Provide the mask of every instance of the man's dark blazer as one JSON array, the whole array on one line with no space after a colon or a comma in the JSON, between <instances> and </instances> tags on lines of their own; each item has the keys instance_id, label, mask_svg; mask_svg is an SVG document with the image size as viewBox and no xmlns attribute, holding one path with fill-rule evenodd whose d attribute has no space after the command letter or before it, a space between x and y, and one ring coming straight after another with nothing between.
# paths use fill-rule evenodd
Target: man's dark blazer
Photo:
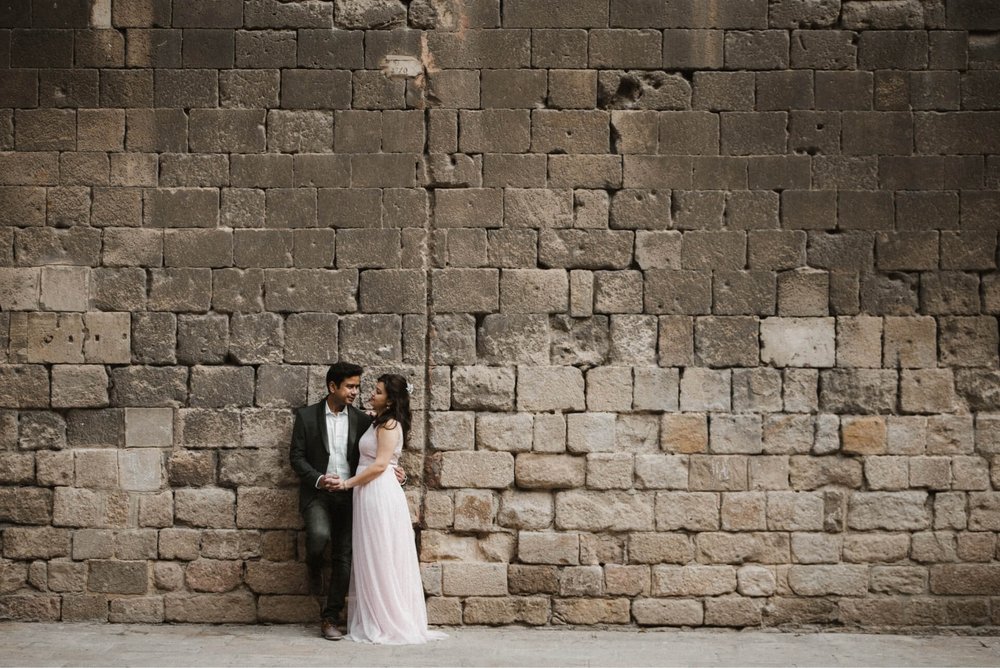
<instances>
[{"instance_id":1,"label":"man's dark blazer","mask_svg":"<svg viewBox=\"0 0 1000 668\"><path fill-rule=\"evenodd\" d=\"M329 455L326 448L327 434L325 414L326 397L321 402L298 409L295 415L290 453L291 466L300 478L300 511L320 492L316 487L317 480L327 472ZM358 443L361 436L371 424L372 418L362 411L352 406L347 406L348 416L347 459L351 475L355 474L360 456Z\"/></svg>"}]
</instances>

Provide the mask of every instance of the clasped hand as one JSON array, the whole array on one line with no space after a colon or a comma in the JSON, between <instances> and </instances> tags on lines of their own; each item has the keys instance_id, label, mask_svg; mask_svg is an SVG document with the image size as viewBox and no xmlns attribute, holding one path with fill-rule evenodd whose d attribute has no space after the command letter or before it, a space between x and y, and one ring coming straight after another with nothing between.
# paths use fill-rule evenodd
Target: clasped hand
<instances>
[{"instance_id":1,"label":"clasped hand","mask_svg":"<svg viewBox=\"0 0 1000 668\"><path fill-rule=\"evenodd\" d=\"M329 474L325 474L320 477L318 487L327 491L348 491L350 488L346 486L346 481L335 475ZM393 472L400 485L406 484L407 476L404 470L400 467L394 465Z\"/></svg>"}]
</instances>

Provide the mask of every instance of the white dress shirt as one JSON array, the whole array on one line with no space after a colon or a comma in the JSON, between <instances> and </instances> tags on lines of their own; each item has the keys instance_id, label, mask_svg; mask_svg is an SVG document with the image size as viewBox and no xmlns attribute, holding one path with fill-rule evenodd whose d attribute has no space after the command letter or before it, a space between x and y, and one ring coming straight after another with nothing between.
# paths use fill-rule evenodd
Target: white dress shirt
<instances>
[{"instance_id":1,"label":"white dress shirt","mask_svg":"<svg viewBox=\"0 0 1000 668\"><path fill-rule=\"evenodd\" d=\"M325 412L327 435L326 447L329 456L326 474L339 476L343 481L351 477L347 456L347 443L349 427L348 410L346 406L337 414L332 411L329 404L325 404Z\"/></svg>"}]
</instances>

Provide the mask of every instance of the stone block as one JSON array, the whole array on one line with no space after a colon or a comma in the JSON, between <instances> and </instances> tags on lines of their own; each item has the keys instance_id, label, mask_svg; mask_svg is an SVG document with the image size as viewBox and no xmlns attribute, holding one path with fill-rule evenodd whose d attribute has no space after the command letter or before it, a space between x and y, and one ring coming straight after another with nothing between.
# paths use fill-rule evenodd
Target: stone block
<instances>
[{"instance_id":1,"label":"stone block","mask_svg":"<svg viewBox=\"0 0 1000 668\"><path fill-rule=\"evenodd\" d=\"M694 315L707 314L711 312L712 296L711 283L705 280L704 272L688 271L680 271L653 268L646 271L644 300L646 312L655 314Z\"/></svg>"},{"instance_id":2,"label":"stone block","mask_svg":"<svg viewBox=\"0 0 1000 668\"><path fill-rule=\"evenodd\" d=\"M146 492L161 490L164 480L164 474L162 456L159 450L139 450L135 451L123 451L118 453L119 486L124 490Z\"/></svg>"},{"instance_id":3,"label":"stone block","mask_svg":"<svg viewBox=\"0 0 1000 668\"><path fill-rule=\"evenodd\" d=\"M714 370L701 367L687 367L681 377L680 394L680 406L682 411L729 411L731 404L731 371L727 369L721 370Z\"/></svg>"},{"instance_id":4,"label":"stone block","mask_svg":"<svg viewBox=\"0 0 1000 668\"><path fill-rule=\"evenodd\" d=\"M139 594L147 593L149 576L147 562L143 561L127 561L93 560L89 562L88 587L91 591L110 593Z\"/></svg>"},{"instance_id":5,"label":"stone block","mask_svg":"<svg viewBox=\"0 0 1000 668\"><path fill-rule=\"evenodd\" d=\"M556 493L556 527L563 530L574 529L589 531L603 531L607 530L620 531L632 530L647 531L654 527L653 495L621 491L591 492L574 490Z\"/></svg>"},{"instance_id":6,"label":"stone block","mask_svg":"<svg viewBox=\"0 0 1000 668\"><path fill-rule=\"evenodd\" d=\"M280 312L307 312L311 311L324 312L350 313L357 310L356 295L358 283L358 273L356 269L334 270L312 269L265 269L264 274L265 296L264 305L269 310Z\"/></svg>"},{"instance_id":7,"label":"stone block","mask_svg":"<svg viewBox=\"0 0 1000 668\"><path fill-rule=\"evenodd\" d=\"M630 620L630 610L629 599L625 598L607 599L581 598L554 599L552 614L553 620L567 624L581 624L585 625L600 624L627 624Z\"/></svg>"},{"instance_id":8,"label":"stone block","mask_svg":"<svg viewBox=\"0 0 1000 668\"><path fill-rule=\"evenodd\" d=\"M443 568L443 591L444 595L465 596L502 596L507 594L507 568L505 564L478 563L444 563Z\"/></svg>"},{"instance_id":9,"label":"stone block","mask_svg":"<svg viewBox=\"0 0 1000 668\"><path fill-rule=\"evenodd\" d=\"M198 594L184 593L168 594L164 596L164 620L169 621L189 623L254 623L257 618L257 608L254 596L249 592L231 592L222 594Z\"/></svg>"},{"instance_id":10,"label":"stone block","mask_svg":"<svg viewBox=\"0 0 1000 668\"><path fill-rule=\"evenodd\" d=\"M52 369L51 402L53 407L66 408L99 407L108 406L108 378L104 367L100 365L54 365Z\"/></svg>"},{"instance_id":11,"label":"stone block","mask_svg":"<svg viewBox=\"0 0 1000 668\"><path fill-rule=\"evenodd\" d=\"M533 422L532 415L524 413L494 415L486 414L479 414L476 419L476 448L480 450L493 450L517 452L531 451Z\"/></svg>"},{"instance_id":12,"label":"stone block","mask_svg":"<svg viewBox=\"0 0 1000 668\"><path fill-rule=\"evenodd\" d=\"M175 517L178 524L196 527L219 528L235 528L235 495L232 490L218 489L177 489L175 493Z\"/></svg>"},{"instance_id":13,"label":"stone block","mask_svg":"<svg viewBox=\"0 0 1000 668\"><path fill-rule=\"evenodd\" d=\"M666 413L661 417L660 440L661 448L669 452L680 454L686 454L704 452L708 449L708 422L705 415L693 413L685 414L674 414Z\"/></svg>"},{"instance_id":14,"label":"stone block","mask_svg":"<svg viewBox=\"0 0 1000 668\"><path fill-rule=\"evenodd\" d=\"M439 480L442 487L502 488L509 487L514 481L515 475L514 458L512 454L505 452L467 452L457 451L440 453L440 467Z\"/></svg>"},{"instance_id":15,"label":"stone block","mask_svg":"<svg viewBox=\"0 0 1000 668\"><path fill-rule=\"evenodd\" d=\"M850 498L848 510L848 524L852 529L865 530L881 529L890 530L916 530L928 528L930 521L929 509L925 507L927 496L926 492L918 491L900 492L853 492Z\"/></svg>"},{"instance_id":16,"label":"stone block","mask_svg":"<svg viewBox=\"0 0 1000 668\"><path fill-rule=\"evenodd\" d=\"M581 371L573 367L553 366L541 366L539 367L520 367L517 381L518 409L527 411L580 410L585 409L584 380Z\"/></svg>"}]
</instances>

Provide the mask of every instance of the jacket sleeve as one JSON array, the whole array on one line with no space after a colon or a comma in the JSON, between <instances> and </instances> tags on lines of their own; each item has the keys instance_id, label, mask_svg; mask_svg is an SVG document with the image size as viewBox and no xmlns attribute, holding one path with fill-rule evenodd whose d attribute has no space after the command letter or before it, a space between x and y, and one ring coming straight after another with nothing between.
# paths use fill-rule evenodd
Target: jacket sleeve
<instances>
[{"instance_id":1,"label":"jacket sleeve","mask_svg":"<svg viewBox=\"0 0 1000 668\"><path fill-rule=\"evenodd\" d=\"M302 411L296 411L293 429L290 451L290 464L303 483L315 487L323 473L316 470L309 462L306 455L306 433Z\"/></svg>"}]
</instances>

